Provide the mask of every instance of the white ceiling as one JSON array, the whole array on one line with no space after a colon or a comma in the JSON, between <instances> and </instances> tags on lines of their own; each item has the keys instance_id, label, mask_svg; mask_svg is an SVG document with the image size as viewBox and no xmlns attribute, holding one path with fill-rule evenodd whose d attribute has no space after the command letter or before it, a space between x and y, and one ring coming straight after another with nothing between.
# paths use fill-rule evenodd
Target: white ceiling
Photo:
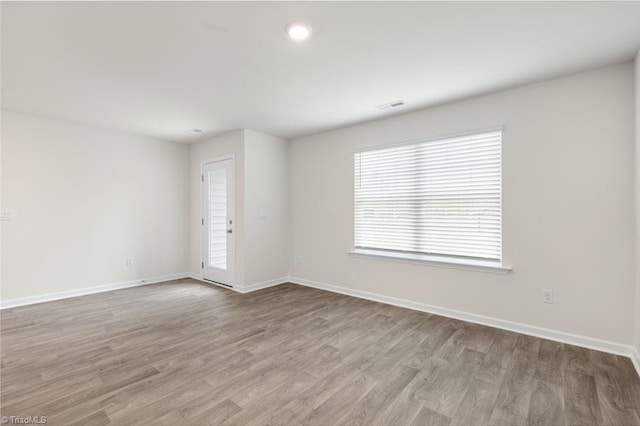
<instances>
[{"instance_id":1,"label":"white ceiling","mask_svg":"<svg viewBox=\"0 0 640 426\"><path fill-rule=\"evenodd\" d=\"M191 142L231 129L247 127L287 139L540 80L632 59L640 46L640 2L438 3L414 2L52 2L2 2L1 11L2 108L107 127L168 140ZM299 18L313 25L311 39L297 44L285 37L284 26ZM377 111L373 106L401 99L407 106L395 111ZM185 132L191 128L205 129L199 136Z\"/></svg>"}]
</instances>

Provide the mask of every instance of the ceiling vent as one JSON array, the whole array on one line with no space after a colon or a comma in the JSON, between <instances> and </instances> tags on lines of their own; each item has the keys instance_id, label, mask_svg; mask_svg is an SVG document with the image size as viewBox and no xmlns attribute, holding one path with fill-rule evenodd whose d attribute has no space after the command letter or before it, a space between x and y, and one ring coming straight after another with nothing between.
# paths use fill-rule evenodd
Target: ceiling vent
<instances>
[{"instance_id":1,"label":"ceiling vent","mask_svg":"<svg viewBox=\"0 0 640 426\"><path fill-rule=\"evenodd\" d=\"M375 108L379 110L385 110L392 109L404 106L405 105L404 101L400 100L392 102L376 106Z\"/></svg>"}]
</instances>

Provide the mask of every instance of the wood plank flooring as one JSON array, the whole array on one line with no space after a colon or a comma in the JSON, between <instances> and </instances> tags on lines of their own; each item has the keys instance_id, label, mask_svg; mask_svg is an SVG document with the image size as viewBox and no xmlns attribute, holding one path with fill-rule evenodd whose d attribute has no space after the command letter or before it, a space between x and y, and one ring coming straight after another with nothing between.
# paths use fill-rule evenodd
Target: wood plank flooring
<instances>
[{"instance_id":1,"label":"wood plank flooring","mask_svg":"<svg viewBox=\"0 0 640 426\"><path fill-rule=\"evenodd\" d=\"M268 424L349 425L568 425L587 424L640 425L640 381L629 359L617 356L437 316L289 284L244 295L187 279L1 311L0 401L3 416L47 416L47 424L81 425L190 424L264 425Z\"/></svg>"}]
</instances>

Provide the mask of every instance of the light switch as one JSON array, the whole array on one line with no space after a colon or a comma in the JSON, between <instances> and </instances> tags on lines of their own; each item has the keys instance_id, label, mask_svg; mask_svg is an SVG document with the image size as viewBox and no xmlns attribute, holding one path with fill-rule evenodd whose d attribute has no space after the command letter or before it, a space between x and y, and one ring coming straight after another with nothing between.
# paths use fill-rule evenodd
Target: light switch
<instances>
[{"instance_id":1,"label":"light switch","mask_svg":"<svg viewBox=\"0 0 640 426\"><path fill-rule=\"evenodd\" d=\"M258 213L258 217L261 219L267 219L268 217L268 210L263 208L260 208Z\"/></svg>"},{"instance_id":2,"label":"light switch","mask_svg":"<svg viewBox=\"0 0 640 426\"><path fill-rule=\"evenodd\" d=\"M13 218L13 213L10 211L1 211L0 214L0 221L11 221Z\"/></svg>"}]
</instances>

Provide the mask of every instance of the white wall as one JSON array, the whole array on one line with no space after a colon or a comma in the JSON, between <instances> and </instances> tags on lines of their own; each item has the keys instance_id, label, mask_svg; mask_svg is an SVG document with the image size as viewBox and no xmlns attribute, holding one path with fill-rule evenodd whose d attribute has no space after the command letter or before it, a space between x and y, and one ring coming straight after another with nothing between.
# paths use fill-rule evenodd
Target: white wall
<instances>
[{"instance_id":1,"label":"white wall","mask_svg":"<svg viewBox=\"0 0 640 426\"><path fill-rule=\"evenodd\" d=\"M635 266L636 270L635 283L635 317L634 321L635 335L634 341L636 352L636 356L640 362L640 50L635 59L635 120L635 210L635 233L636 237L635 244Z\"/></svg>"},{"instance_id":2,"label":"white wall","mask_svg":"<svg viewBox=\"0 0 640 426\"><path fill-rule=\"evenodd\" d=\"M241 287L288 276L289 245L288 164L289 160L288 141L251 130L242 129L230 132L196 144L191 145L191 196L190 271L195 274L201 274L201 166L203 161L231 154L235 155L236 221L236 274L235 285ZM259 218L260 208L268 212L267 218Z\"/></svg>"},{"instance_id":3,"label":"white wall","mask_svg":"<svg viewBox=\"0 0 640 426\"><path fill-rule=\"evenodd\" d=\"M640 351L640 267L634 284L633 235L629 231L634 225L634 99L635 95L636 147L640 146L640 84L633 90L633 64L628 63L299 139L292 143L250 130L238 130L189 146L148 139L97 128L2 111L1 210L13 212L14 220L2 223L1 299L12 299L187 271L201 273L200 177L202 161L233 153L236 159L236 238L237 285L247 285L287 275L429 304L627 344L634 342ZM353 149L361 147L490 127L504 124L504 257L515 270L507 276L349 257L353 236ZM540 288L553 288L557 303L548 306L540 302ZM257 216L261 208L269 211L266 220ZM640 168L640 148L636 149L635 165ZM133 267L125 267L126 256L134 259ZM640 182L636 187L635 200L640 200ZM635 66L635 80L640 81L639 66ZM640 224L640 201L635 218ZM640 228L635 240L640 248ZM300 255L300 265L292 260Z\"/></svg>"},{"instance_id":4,"label":"white wall","mask_svg":"<svg viewBox=\"0 0 640 426\"><path fill-rule=\"evenodd\" d=\"M250 130L245 130L244 182L245 240L245 283L249 285L288 276L288 262L290 257L289 220L289 141ZM267 217L260 217L260 209Z\"/></svg>"},{"instance_id":5,"label":"white wall","mask_svg":"<svg viewBox=\"0 0 640 426\"><path fill-rule=\"evenodd\" d=\"M235 185L236 194L235 225L234 229L236 237L235 246L236 257L235 262L236 267L235 284L241 286L245 283L244 272L245 257L244 249L244 130L236 130L190 146L191 167L189 180L191 184L190 193L190 234L189 238L190 250L190 260L189 264L190 272L196 274L201 274L202 250L202 233L201 220L202 216L201 193L201 185L202 163L209 160L232 154L234 155Z\"/></svg>"},{"instance_id":6,"label":"white wall","mask_svg":"<svg viewBox=\"0 0 640 426\"><path fill-rule=\"evenodd\" d=\"M236 188L236 284L242 286L288 276L289 243L288 166L289 158L288 141L249 130L236 130L193 145L169 143L61 121L2 111L2 210L13 212L13 221L2 222L2 300L13 299L187 272L201 274L201 192L200 179L202 162L228 154L235 154ZM268 218L259 218L259 209L268 211ZM133 267L125 267L125 258L133 258Z\"/></svg>"},{"instance_id":7,"label":"white wall","mask_svg":"<svg viewBox=\"0 0 640 426\"><path fill-rule=\"evenodd\" d=\"M13 220L2 223L1 291L3 300L19 298L185 272L187 261L187 225L184 219L189 205L188 186L188 146L129 135L113 131L9 112L1 111L1 176L2 210L13 212ZM126 257L133 258L133 267L125 267Z\"/></svg>"},{"instance_id":8,"label":"white wall","mask_svg":"<svg viewBox=\"0 0 640 426\"><path fill-rule=\"evenodd\" d=\"M292 256L301 256L301 264L292 263L291 276L458 310L625 344L631 344L634 288L633 229L634 217L633 166L633 68L631 62L480 97L443 106L293 140L291 145ZM504 124L503 153L503 247L505 262L515 269L508 275L447 269L430 266L351 257L347 254L353 244L353 150L362 147L486 128ZM542 288L554 289L555 304L542 304L540 292Z\"/></svg>"}]
</instances>

